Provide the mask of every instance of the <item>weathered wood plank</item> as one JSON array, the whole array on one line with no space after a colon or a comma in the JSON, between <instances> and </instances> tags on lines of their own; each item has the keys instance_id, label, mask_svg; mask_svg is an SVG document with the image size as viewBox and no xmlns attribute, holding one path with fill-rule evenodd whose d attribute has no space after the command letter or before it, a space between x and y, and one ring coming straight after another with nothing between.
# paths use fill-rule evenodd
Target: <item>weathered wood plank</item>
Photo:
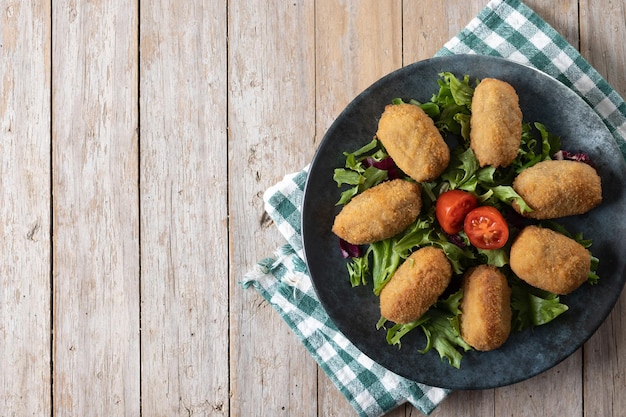
<instances>
[{"instance_id":1,"label":"weathered wood plank","mask_svg":"<svg viewBox=\"0 0 626 417\"><path fill-rule=\"evenodd\" d=\"M357 2L325 1L316 2L315 16L316 20L316 77L317 81L316 102L316 142L311 148L316 147L328 128L343 109L353 98L382 76L402 66L402 5L400 0L381 2L374 0ZM318 391L320 400L319 409L319 416L335 416L354 415L354 410L326 375L320 372ZM398 416L404 414L404 406L388 414Z\"/></svg>"},{"instance_id":2,"label":"weathered wood plank","mask_svg":"<svg viewBox=\"0 0 626 417\"><path fill-rule=\"evenodd\" d=\"M558 0L550 2L546 2L538 0L529 0L524 2L530 7L543 19L554 28L573 46L578 49L580 37L579 36L579 1L571 0Z\"/></svg>"},{"instance_id":3,"label":"weathered wood plank","mask_svg":"<svg viewBox=\"0 0 626 417\"><path fill-rule=\"evenodd\" d=\"M623 359L626 354L626 335L624 318L626 314L626 297L623 293L616 306L605 322L591 339L584 346L584 415L590 417L617 417L622 416L626 406L624 396L626 389L626 371Z\"/></svg>"},{"instance_id":4,"label":"weathered wood plank","mask_svg":"<svg viewBox=\"0 0 626 417\"><path fill-rule=\"evenodd\" d=\"M440 2L414 2L409 0L404 2L403 13L403 60L405 65L431 57L450 39L467 25L486 4L482 1L474 1L464 2L463 5ZM438 417L462 415L475 415L488 416L493 415L495 397L494 390L485 390L481 391L460 391L452 393L431 415ZM419 415L419 411L407 406L406 415Z\"/></svg>"},{"instance_id":5,"label":"weathered wood plank","mask_svg":"<svg viewBox=\"0 0 626 417\"><path fill-rule=\"evenodd\" d=\"M140 414L139 305L138 134L138 34L137 2L120 0L80 2L55 1L52 11L53 39L52 59L54 64L52 86L53 141L52 145L53 219L53 317L54 339L53 370L55 415L108 416Z\"/></svg>"},{"instance_id":6,"label":"weathered wood plank","mask_svg":"<svg viewBox=\"0 0 626 417\"><path fill-rule=\"evenodd\" d=\"M560 364L545 372L523 382L495 390L495 416L508 415L512 413L517 416L526 417L557 417L565 415L574 417L583 415L582 380L582 352L579 350Z\"/></svg>"},{"instance_id":7,"label":"weathered wood plank","mask_svg":"<svg viewBox=\"0 0 626 417\"><path fill-rule=\"evenodd\" d=\"M345 2L331 0L316 3L316 12L317 110L316 144L322 139L327 129L347 104L367 87L384 75L402 66L402 9L400 1L377 2L372 0L359 2Z\"/></svg>"},{"instance_id":8,"label":"weathered wood plank","mask_svg":"<svg viewBox=\"0 0 626 417\"><path fill-rule=\"evenodd\" d=\"M403 34L404 54L403 59L405 65L431 57L449 40L457 34L473 19L486 3L480 0L474 0L463 2L417 2L409 0L404 0L403 7Z\"/></svg>"},{"instance_id":9,"label":"weathered wood plank","mask_svg":"<svg viewBox=\"0 0 626 417\"><path fill-rule=\"evenodd\" d=\"M626 364L623 359L626 355L626 323L624 319L626 312L626 293L622 293L620 299L606 321L584 347L584 394L585 416L594 417L615 417L623 415L626 408ZM626 97L626 50L623 43L626 38L626 1L604 0L600 2L592 2L585 0L580 2L580 50L584 57L600 72L622 97Z\"/></svg>"},{"instance_id":10,"label":"weathered wood plank","mask_svg":"<svg viewBox=\"0 0 626 417\"><path fill-rule=\"evenodd\" d=\"M51 46L50 4L35 1L3 0L0 4L0 202L0 349L0 415L51 415L51 323L50 319L51 297L50 209L51 201L50 176L50 83L51 70L50 53Z\"/></svg>"},{"instance_id":11,"label":"weathered wood plank","mask_svg":"<svg viewBox=\"0 0 626 417\"><path fill-rule=\"evenodd\" d=\"M140 64L141 68L140 91L141 136L140 177L141 190L142 342L142 414L148 416L229 415L228 364L228 262L227 171L226 2L181 2L173 0L141 2Z\"/></svg>"},{"instance_id":12,"label":"weathered wood plank","mask_svg":"<svg viewBox=\"0 0 626 417\"><path fill-rule=\"evenodd\" d=\"M477 416L494 416L495 389L484 390L454 391L444 401L430 416L434 417ZM416 409L411 409L406 416L417 416L421 414Z\"/></svg>"},{"instance_id":13,"label":"weathered wood plank","mask_svg":"<svg viewBox=\"0 0 626 417\"><path fill-rule=\"evenodd\" d=\"M520 416L583 416L582 379L582 353L580 349L562 363L540 375L515 385L495 390L496 400L495 416L513 413ZM541 1L530 0L525 3L570 42L574 47L578 47L578 2L573 0L560 0L547 4Z\"/></svg>"},{"instance_id":14,"label":"weathered wood plank","mask_svg":"<svg viewBox=\"0 0 626 417\"><path fill-rule=\"evenodd\" d=\"M598 1L580 0L580 50L582 55L600 72L622 97L626 97L626 48L624 48L623 40L626 36L626 0L604 0Z\"/></svg>"},{"instance_id":15,"label":"weathered wood plank","mask_svg":"<svg viewBox=\"0 0 626 417\"><path fill-rule=\"evenodd\" d=\"M272 255L272 251L285 242L264 214L262 195L266 188L277 182L286 174L301 169L312 157L315 132L315 109L314 2L287 2L274 0L267 2L229 1L229 168L230 248L230 338L231 416L280 415L317 416L316 364L277 313L252 289L243 290L238 283L259 259Z\"/></svg>"},{"instance_id":16,"label":"weathered wood plank","mask_svg":"<svg viewBox=\"0 0 626 417\"><path fill-rule=\"evenodd\" d=\"M437 416L457 415L461 413L468 413L472 415L532 415L532 409L514 401L520 392L528 391L534 402L540 405L546 404L562 395L564 399L572 397L570 389L559 385L560 392L554 393L553 380L559 373L558 378L563 378L563 373L570 384L580 387L580 353L576 353L573 359L568 361L569 366L549 371L550 377L536 378L531 381L495 390L487 390L479 392L457 392L450 396L433 414ZM481 1L465 2L461 8L448 3L416 2L406 1L404 7L404 58L405 64L430 57L448 40L459 32L486 4ZM531 1L526 3L531 7L540 6L539 14L558 29L563 29L568 40L573 41L577 40L576 3L572 1L562 1L550 4L550 8L540 3ZM573 400L566 403L559 411L569 415L579 415L582 406L580 396L573 395ZM527 397L521 396L520 401L526 401Z\"/></svg>"},{"instance_id":17,"label":"weathered wood plank","mask_svg":"<svg viewBox=\"0 0 626 417\"><path fill-rule=\"evenodd\" d=\"M0 407L2 415L310 415L354 415L350 407L273 310L252 290L242 290L237 283L246 271L284 241L263 215L261 193L285 174L306 165L327 128L347 102L384 73L432 55L488 2L481 0L466 2L343 2L337 1L252 3L231 1L184 4L166 0L139 2L0 0L0 193L0 231ZM626 405L624 294L612 314L584 349L550 371L526 382L495 390L454 392L432 416L481 415L547 416L551 415L620 416ZM626 4L623 0L541 2L525 1L566 37L624 97L626 90L625 72ZM389 416L422 415L411 407L401 407ZM141 113L141 147L137 135Z\"/></svg>"}]
</instances>

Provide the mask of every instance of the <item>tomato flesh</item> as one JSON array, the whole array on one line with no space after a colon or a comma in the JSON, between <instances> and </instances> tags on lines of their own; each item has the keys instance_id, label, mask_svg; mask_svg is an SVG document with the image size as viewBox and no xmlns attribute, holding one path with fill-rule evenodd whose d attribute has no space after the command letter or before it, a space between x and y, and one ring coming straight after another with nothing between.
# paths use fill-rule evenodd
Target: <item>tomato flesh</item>
<instances>
[{"instance_id":1,"label":"tomato flesh","mask_svg":"<svg viewBox=\"0 0 626 417\"><path fill-rule=\"evenodd\" d=\"M482 249L497 249L503 247L507 242L509 235L509 229L506 221L500 212L495 208L491 206L481 206L470 211L465 218L464 223L464 230L471 244L476 247Z\"/></svg>"},{"instance_id":2,"label":"tomato flesh","mask_svg":"<svg viewBox=\"0 0 626 417\"><path fill-rule=\"evenodd\" d=\"M440 225L445 232L452 235L459 233L464 228L464 220L467 214L477 206L477 200L475 196L467 192L459 190L451 190L443 193L439 196L436 202L436 207L435 214Z\"/></svg>"}]
</instances>

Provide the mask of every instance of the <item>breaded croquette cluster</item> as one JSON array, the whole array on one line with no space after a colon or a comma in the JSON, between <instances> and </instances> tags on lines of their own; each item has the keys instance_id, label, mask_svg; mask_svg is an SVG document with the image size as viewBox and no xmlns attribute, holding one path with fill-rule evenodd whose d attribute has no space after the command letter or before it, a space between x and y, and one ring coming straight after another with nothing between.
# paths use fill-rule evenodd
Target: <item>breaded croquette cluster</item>
<instances>
[{"instance_id":1,"label":"breaded croquette cluster","mask_svg":"<svg viewBox=\"0 0 626 417\"><path fill-rule=\"evenodd\" d=\"M354 197L336 216L332 231L343 240L356 245L371 243L395 236L415 222L422 208L420 183L434 180L445 171L450 161L450 151L433 121L419 106L403 103L386 106L378 124L377 137L396 164L409 178L386 181ZM524 216L533 219L550 219L586 213L602 202L601 180L595 169L588 164L566 160L546 160L524 170L513 180L512 187L532 211L523 210L513 201L512 207ZM531 225L522 229L510 246L509 263L512 272L531 286L560 295L571 293L587 280L591 267L591 253L573 239L547 228ZM522 114L517 93L511 85L501 80L486 78L475 88L471 106L470 129L470 146L480 166L507 167L517 158L522 137ZM461 338L477 351L488 351L501 347L508 339L512 325L511 290L504 272L495 266L479 265L466 272L461 281L462 298L460 304L459 329ZM399 324L413 323L434 305L450 284L453 273L451 264L442 248L426 246L415 250L398 268L380 292L380 313L383 318Z\"/></svg>"},{"instance_id":2,"label":"breaded croquette cluster","mask_svg":"<svg viewBox=\"0 0 626 417\"><path fill-rule=\"evenodd\" d=\"M393 104L386 107L379 121L378 128L376 135L398 167L417 182L424 182L434 180L447 168L450 158L450 150L433 121L420 107L412 104Z\"/></svg>"},{"instance_id":3,"label":"breaded croquette cluster","mask_svg":"<svg viewBox=\"0 0 626 417\"><path fill-rule=\"evenodd\" d=\"M522 129L522 114L517 93L511 85L503 81L485 77L476 88L472 100L472 112L470 120L470 146L479 162L480 166L506 167L511 164L517 156L521 141Z\"/></svg>"},{"instance_id":4,"label":"breaded croquette cluster","mask_svg":"<svg viewBox=\"0 0 626 417\"><path fill-rule=\"evenodd\" d=\"M557 294L567 294L575 290L586 281L591 267L591 256L587 249L574 240L564 235L549 229L536 226L527 226L520 233L512 245L510 253L510 267L518 277L534 287Z\"/></svg>"},{"instance_id":5,"label":"breaded croquette cluster","mask_svg":"<svg viewBox=\"0 0 626 417\"><path fill-rule=\"evenodd\" d=\"M573 215L583 214L600 204L602 200L601 180L595 169L586 163L568 160L546 160L522 171L513 182L513 188L533 210L522 214L527 217L537 219L551 219ZM522 212L517 203L512 205L518 212Z\"/></svg>"},{"instance_id":6,"label":"breaded croquette cluster","mask_svg":"<svg viewBox=\"0 0 626 417\"><path fill-rule=\"evenodd\" d=\"M450 283L452 275L452 268L443 250L429 246L413 252L400 266L389 281L383 288L380 294L380 308L382 317L397 323L409 323L419 318L434 304Z\"/></svg>"},{"instance_id":7,"label":"breaded croquette cluster","mask_svg":"<svg viewBox=\"0 0 626 417\"><path fill-rule=\"evenodd\" d=\"M465 274L462 284L463 296L460 308L462 312L460 319L460 325L461 337L476 350L487 351L499 348L507 340L511 330L511 290L508 285L505 275L493 266L481 265L472 269Z\"/></svg>"},{"instance_id":8,"label":"breaded croquette cluster","mask_svg":"<svg viewBox=\"0 0 626 417\"><path fill-rule=\"evenodd\" d=\"M401 179L390 180L368 189L356 196L347 204L343 208L335 219L332 230L337 236L354 245L366 244L378 241L394 236L402 231L415 221L421 210L421 189L419 184Z\"/></svg>"}]
</instances>

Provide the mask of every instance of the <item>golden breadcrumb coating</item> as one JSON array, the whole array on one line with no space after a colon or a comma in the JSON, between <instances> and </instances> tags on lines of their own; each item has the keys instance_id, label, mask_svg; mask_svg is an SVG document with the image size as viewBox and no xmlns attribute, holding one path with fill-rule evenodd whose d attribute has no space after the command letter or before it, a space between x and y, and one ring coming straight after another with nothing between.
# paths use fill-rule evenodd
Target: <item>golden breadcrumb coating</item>
<instances>
[{"instance_id":1,"label":"golden breadcrumb coating","mask_svg":"<svg viewBox=\"0 0 626 417\"><path fill-rule=\"evenodd\" d=\"M399 168L413 179L419 182L431 181L438 177L447 167L450 159L450 150L433 121L420 107L412 104L393 104L386 107L380 119L376 135Z\"/></svg>"},{"instance_id":2,"label":"golden breadcrumb coating","mask_svg":"<svg viewBox=\"0 0 626 417\"><path fill-rule=\"evenodd\" d=\"M415 221L420 212L422 203L421 198L421 189L419 184L401 179L396 179L391 181L386 181L366 190L353 198L349 203L345 205L335 219L332 230L339 237L352 244L358 245L370 243L389 238L401 232Z\"/></svg>"},{"instance_id":3,"label":"golden breadcrumb coating","mask_svg":"<svg viewBox=\"0 0 626 417\"><path fill-rule=\"evenodd\" d=\"M546 160L522 171L513 182L513 188L534 211L522 214L527 217L537 219L550 219L585 213L600 204L602 200L602 193L601 180L594 168L587 164L582 162L567 160ZM512 205L518 212L522 212L517 204Z\"/></svg>"},{"instance_id":4,"label":"golden breadcrumb coating","mask_svg":"<svg viewBox=\"0 0 626 417\"><path fill-rule=\"evenodd\" d=\"M504 167L510 165L517 155L521 143L522 127L522 114L517 93L511 85L503 81L485 77L476 88L473 97L471 107L472 112L470 120L470 146L477 158L481 167L487 166Z\"/></svg>"},{"instance_id":5,"label":"golden breadcrumb coating","mask_svg":"<svg viewBox=\"0 0 626 417\"><path fill-rule=\"evenodd\" d=\"M460 308L462 312L460 319L460 325L461 335L465 342L478 351L487 351L497 349L505 343L509 336L511 329L511 290L508 285L506 277L495 266L481 265L472 269L465 274L462 284L463 296Z\"/></svg>"},{"instance_id":6,"label":"golden breadcrumb coating","mask_svg":"<svg viewBox=\"0 0 626 417\"><path fill-rule=\"evenodd\" d=\"M389 281L383 288L380 294L380 310L383 317L394 322L405 324L416 320L421 316L434 304L450 283L452 272L452 268L443 250L433 247L424 247L412 253L400 266Z\"/></svg>"},{"instance_id":7,"label":"golden breadcrumb coating","mask_svg":"<svg viewBox=\"0 0 626 417\"><path fill-rule=\"evenodd\" d=\"M521 232L512 245L510 253L510 267L518 277L534 287L557 294L567 294L575 290L586 281L591 267L591 256L588 250L571 238L549 229L536 226L527 226Z\"/></svg>"}]
</instances>

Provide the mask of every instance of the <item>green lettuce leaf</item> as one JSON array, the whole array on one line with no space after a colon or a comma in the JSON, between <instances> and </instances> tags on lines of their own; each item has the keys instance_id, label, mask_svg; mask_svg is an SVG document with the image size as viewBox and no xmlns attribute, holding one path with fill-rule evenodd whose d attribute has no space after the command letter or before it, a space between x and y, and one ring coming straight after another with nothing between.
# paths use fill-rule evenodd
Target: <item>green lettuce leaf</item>
<instances>
[{"instance_id":1,"label":"green lettuce leaf","mask_svg":"<svg viewBox=\"0 0 626 417\"><path fill-rule=\"evenodd\" d=\"M471 104L474 92L474 88L469 85L469 75L465 75L461 81L453 74L449 72L443 72L439 74L443 79L443 83L449 87L449 92L456 104L462 106L471 107Z\"/></svg>"},{"instance_id":2,"label":"green lettuce leaf","mask_svg":"<svg viewBox=\"0 0 626 417\"><path fill-rule=\"evenodd\" d=\"M556 295L534 288L516 277L508 268L510 244L499 250L480 250L470 245L463 231L453 238L445 234L436 221L434 211L437 196L450 189L459 189L471 192L476 195L481 205L492 205L499 208L516 203L525 211L532 210L511 186L516 174L539 162L550 159L560 148L560 138L552 134L540 123L524 123L521 144L517 157L508 168L480 167L475 155L469 146L469 133L471 113L471 102L474 91L468 76L457 78L453 74L443 72L438 81L439 91L433 95L430 102L421 103L411 99L408 103L419 106L432 118L444 137L450 134L464 138L452 152L450 164L441 176L433 182L422 183L422 212L414 223L402 233L389 239L370 244L363 257L350 259L346 265L352 286L368 285L368 277L372 278L373 292L378 295L400 265L413 251L425 246L434 246L442 249L451 263L455 275L461 275L469 268L479 264L495 265L507 275L512 291L513 330L518 331L549 323L569 309ZM426 346L420 351L424 353L434 348L443 359L459 369L463 351L471 349L460 336L459 325L461 290L446 298L441 299L418 320L407 324L396 324L388 329L386 339L389 344L400 346L403 336L416 329L421 329L427 340ZM350 186L343 193L338 204L345 204L354 196L387 179L387 172L370 166L362 162L368 157L380 161L389 156L377 138L352 153L345 152L346 166L335 170L334 178L339 187ZM559 224L553 222L548 226L574 239L586 248L590 248L592 242L583 238L582 234L572 235ZM599 279L597 273L598 259L593 256L588 282L595 285ZM384 328L387 321L381 317L376 328ZM404 103L403 99L393 99L394 104Z\"/></svg>"},{"instance_id":3,"label":"green lettuce leaf","mask_svg":"<svg viewBox=\"0 0 626 417\"><path fill-rule=\"evenodd\" d=\"M435 103L431 102L421 103L416 100L412 99L407 103L412 104L422 108L427 115L433 119L439 118L440 114L440 110L439 106ZM392 100L392 104L407 104L404 100L400 98L396 98Z\"/></svg>"},{"instance_id":4,"label":"green lettuce leaf","mask_svg":"<svg viewBox=\"0 0 626 417\"><path fill-rule=\"evenodd\" d=\"M415 223L398 240L394 246L394 251L404 258L408 257L412 251L418 248L426 246L434 246L442 249L450 262L455 274L462 274L473 261L476 257L469 246L462 248L449 241L446 235L442 232L435 229L436 220L433 206L428 213L421 215Z\"/></svg>"},{"instance_id":5,"label":"green lettuce leaf","mask_svg":"<svg viewBox=\"0 0 626 417\"><path fill-rule=\"evenodd\" d=\"M595 285L598 284L600 278L596 272L599 264L599 259L591 254L591 265L590 272L587 278L587 282L591 285Z\"/></svg>"},{"instance_id":6,"label":"green lettuce leaf","mask_svg":"<svg viewBox=\"0 0 626 417\"><path fill-rule=\"evenodd\" d=\"M448 189L459 189L470 192L475 192L478 182L478 178L476 174L479 168L479 164L474 153L470 148L465 149L458 147L451 153L451 160L447 168L441 175L442 180L448 183Z\"/></svg>"},{"instance_id":7,"label":"green lettuce leaf","mask_svg":"<svg viewBox=\"0 0 626 417\"><path fill-rule=\"evenodd\" d=\"M532 210L518 193L510 186L499 185L494 187L489 188L493 193L493 197L500 201L510 205L514 202L519 206L522 213L527 213L532 211Z\"/></svg>"},{"instance_id":8,"label":"green lettuce leaf","mask_svg":"<svg viewBox=\"0 0 626 417\"><path fill-rule=\"evenodd\" d=\"M420 353L426 353L433 348L438 352L442 360L446 359L453 367L459 369L461 364L462 356L457 347L462 348L465 352L472 349L462 338L458 330L454 327L452 318L446 314L442 314L437 310L433 310L428 321L421 326L428 340L427 345L424 349L419 350Z\"/></svg>"},{"instance_id":9,"label":"green lettuce leaf","mask_svg":"<svg viewBox=\"0 0 626 417\"><path fill-rule=\"evenodd\" d=\"M439 91L431 97L431 101L439 107L439 115L433 117L436 126L444 133L448 132L453 134L462 136L464 140L469 140L469 117L471 113L471 100L475 89L469 85L469 75L460 80L450 72L444 72L438 75L442 78L438 79Z\"/></svg>"},{"instance_id":10,"label":"green lettuce leaf","mask_svg":"<svg viewBox=\"0 0 626 417\"><path fill-rule=\"evenodd\" d=\"M442 173L441 177L446 183L440 192L450 189L458 189L470 192L475 194L479 194L479 199L481 203L485 203L492 198L511 206L514 201L519 206L523 213L533 211L518 193L509 185L502 185L507 182L507 179L496 179L496 169L492 167L480 168L477 158L471 148L463 149L459 147L452 152L451 161L447 169ZM512 181L508 178L508 182Z\"/></svg>"},{"instance_id":11,"label":"green lettuce leaf","mask_svg":"<svg viewBox=\"0 0 626 417\"><path fill-rule=\"evenodd\" d=\"M430 102L426 102L428 103L422 103L418 105L424 110L427 115L433 119L440 117L441 111L439 107L439 106L434 103Z\"/></svg>"},{"instance_id":12,"label":"green lettuce leaf","mask_svg":"<svg viewBox=\"0 0 626 417\"><path fill-rule=\"evenodd\" d=\"M563 313L568 310L568 306L561 303L558 295L538 289L527 284L516 277L512 277L509 281L512 291L511 300L512 314L513 312L512 326L514 330L519 331L529 328L547 324Z\"/></svg>"},{"instance_id":13,"label":"green lettuce leaf","mask_svg":"<svg viewBox=\"0 0 626 417\"><path fill-rule=\"evenodd\" d=\"M513 161L512 166L516 173L518 173L532 166L541 161L550 160L553 155L560 150L560 137L550 133L543 124L539 123L529 124L531 123L523 123L522 138L517 158ZM533 126L539 133L541 141L539 143L533 130Z\"/></svg>"},{"instance_id":14,"label":"green lettuce leaf","mask_svg":"<svg viewBox=\"0 0 626 417\"><path fill-rule=\"evenodd\" d=\"M391 238L370 244L366 256L371 252L373 259L372 275L374 287L373 291L376 295L380 295L380 292L384 286L391 278L403 260L400 256L398 252L394 250L395 239Z\"/></svg>"},{"instance_id":15,"label":"green lettuce leaf","mask_svg":"<svg viewBox=\"0 0 626 417\"><path fill-rule=\"evenodd\" d=\"M344 152L346 159L345 168L335 168L333 178L339 188L345 185L349 185L353 186L341 192L340 198L336 205L343 205L348 203L353 197L367 189L379 184L387 179L388 175L387 171L372 166L364 167L362 161L368 158L372 158L378 161L382 160L388 156L382 147L378 140L374 139L363 147L351 153Z\"/></svg>"},{"instance_id":16,"label":"green lettuce leaf","mask_svg":"<svg viewBox=\"0 0 626 417\"><path fill-rule=\"evenodd\" d=\"M481 249L477 249L478 253L483 257L485 264L495 266L499 268L509 264L509 260L510 244L502 248L498 249L485 250Z\"/></svg>"},{"instance_id":17,"label":"green lettuce leaf","mask_svg":"<svg viewBox=\"0 0 626 417\"><path fill-rule=\"evenodd\" d=\"M387 344L401 346L401 338L416 328L421 328L427 340L426 346L418 352L425 353L434 348L438 352L441 359L446 360L453 366L459 370L462 358L460 350L467 351L473 349L460 337L459 322L459 317L461 313L459 306L463 291L459 290L445 299L439 301L417 320L407 324L396 324L387 330ZM377 328L383 328L386 320L382 317L377 324Z\"/></svg>"},{"instance_id":18,"label":"green lettuce leaf","mask_svg":"<svg viewBox=\"0 0 626 417\"><path fill-rule=\"evenodd\" d=\"M410 332L419 326L423 322L425 318L423 319L419 319L413 322L405 324L395 324L387 330L386 340L389 345L394 345L401 346L401 341L402 337ZM382 316L377 325L377 329L384 328L386 321Z\"/></svg>"},{"instance_id":19,"label":"green lettuce leaf","mask_svg":"<svg viewBox=\"0 0 626 417\"><path fill-rule=\"evenodd\" d=\"M369 264L367 256L351 258L347 265L350 280L352 287L363 285L367 285L367 277L369 274Z\"/></svg>"}]
</instances>

